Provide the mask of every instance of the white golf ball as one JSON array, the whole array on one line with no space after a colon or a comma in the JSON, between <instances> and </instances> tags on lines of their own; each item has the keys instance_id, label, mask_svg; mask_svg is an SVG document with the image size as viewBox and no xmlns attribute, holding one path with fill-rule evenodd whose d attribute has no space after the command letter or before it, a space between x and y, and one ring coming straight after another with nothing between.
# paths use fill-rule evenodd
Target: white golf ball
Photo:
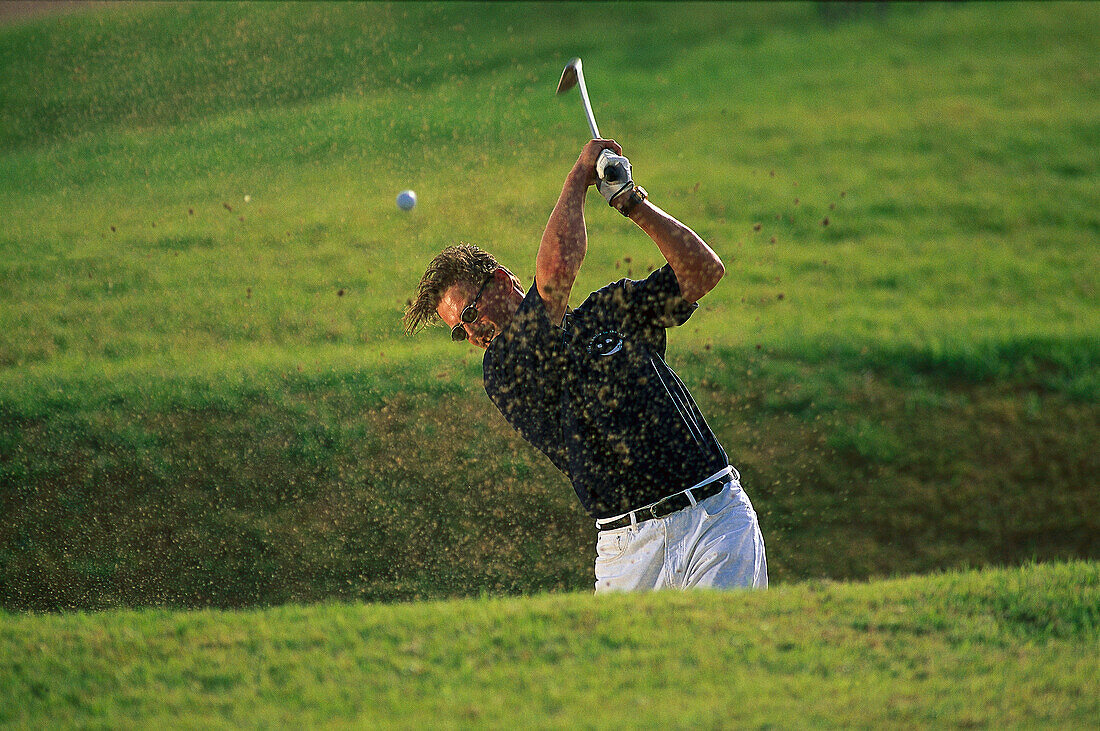
<instances>
[{"instance_id":1,"label":"white golf ball","mask_svg":"<svg viewBox=\"0 0 1100 731\"><path fill-rule=\"evenodd\" d=\"M398 207L402 210L410 210L417 204L417 197L415 192L411 190L405 190L398 194L396 201Z\"/></svg>"}]
</instances>

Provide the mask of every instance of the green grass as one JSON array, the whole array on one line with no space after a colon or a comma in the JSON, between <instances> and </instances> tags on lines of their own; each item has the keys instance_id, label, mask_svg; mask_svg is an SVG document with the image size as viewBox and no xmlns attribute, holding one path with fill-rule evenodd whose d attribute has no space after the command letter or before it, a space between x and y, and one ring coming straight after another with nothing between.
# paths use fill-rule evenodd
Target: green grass
<instances>
[{"instance_id":1,"label":"green grass","mask_svg":"<svg viewBox=\"0 0 1100 731\"><path fill-rule=\"evenodd\" d=\"M157 725L220 727L363 725L374 727L598 727L622 723L649 728L746 727L912 728L925 727L1091 728L1100 712L1100 678L1095 661L1100 645L1100 569L1094 561L907 578L863 584L820 582L789 584L759 593L679 593L601 597L573 594L524 598L486 598L387 606L335 604L283 607L249 612L148 610L66 615L0 615L0 722L11 725L143 727Z\"/></svg>"},{"instance_id":2,"label":"green grass","mask_svg":"<svg viewBox=\"0 0 1100 731\"><path fill-rule=\"evenodd\" d=\"M670 354L742 474L765 527L774 579L858 578L1036 559L1098 558L1100 353L1098 169L1100 8L1092 4L901 4L828 23L812 4L564 5L206 4L91 7L0 26L0 515L0 607L49 609L160 605L229 607L340 599L399 599L577 590L591 585L592 529L562 478L509 431L480 392L479 353L450 345L441 329L409 341L400 334L400 313L428 259L457 239L483 243L528 283L541 230L587 131L576 99L552 94L564 60L582 55L601 130L622 142L652 200L699 231L724 259L729 274L687 326L670 333ZM645 236L593 198L587 214L591 246L573 300L614 278L642 275L662 260ZM411 215L397 211L393 197L407 187L421 196ZM615 44L591 33L614 16Z\"/></svg>"},{"instance_id":3,"label":"green grass","mask_svg":"<svg viewBox=\"0 0 1100 731\"><path fill-rule=\"evenodd\" d=\"M1090 71L1097 12L1091 6L896 9L883 20L826 28L807 6L675 10L653 6L621 26L623 48L651 49L623 69L623 50L577 47L559 23L600 17L601 9L380 6L219 6L87 13L5 29L6 142L0 191L10 208L4 237L6 304L12 324L0 342L3 362L22 366L72 355L97 362L229 348L245 363L255 345L375 347L398 336L397 313L425 261L443 243L464 237L489 245L524 278L529 278L538 236L583 133L575 99L557 99L551 89L565 48L585 53L602 122L629 150L657 201L698 228L733 266L729 282L706 301L713 315L700 320L701 335L737 347L763 342L794 353L817 353L823 342L859 347L935 348L962 355L978 343L1077 338L1089 364L1096 360L1095 242L1100 230L1094 161L1098 83ZM587 291L619 273L614 263L631 256L638 272L659 262L652 245L608 211L593 207L591 253L577 289ZM392 198L402 186L420 190L423 205L411 216L398 212ZM504 30L523 16L525 32L511 41Z\"/></svg>"}]
</instances>

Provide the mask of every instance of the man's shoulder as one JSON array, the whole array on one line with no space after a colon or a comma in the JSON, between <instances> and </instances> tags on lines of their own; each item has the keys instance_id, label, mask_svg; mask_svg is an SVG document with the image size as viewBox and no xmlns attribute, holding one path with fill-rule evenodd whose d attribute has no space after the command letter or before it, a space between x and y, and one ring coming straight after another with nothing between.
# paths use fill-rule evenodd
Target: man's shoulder
<instances>
[{"instance_id":1,"label":"man's shoulder","mask_svg":"<svg viewBox=\"0 0 1100 731\"><path fill-rule=\"evenodd\" d=\"M521 346L537 335L553 332L554 328L536 284L532 283L523 300L513 315L505 333L514 344Z\"/></svg>"},{"instance_id":2,"label":"man's shoulder","mask_svg":"<svg viewBox=\"0 0 1100 731\"><path fill-rule=\"evenodd\" d=\"M485 353L485 363L487 367L493 366L498 367L515 357L539 351L554 330L537 289L536 285L532 284L503 332L491 342Z\"/></svg>"},{"instance_id":3,"label":"man's shoulder","mask_svg":"<svg viewBox=\"0 0 1100 731\"><path fill-rule=\"evenodd\" d=\"M556 386L561 376L561 357L560 330L551 324L536 288L533 284L523 301L502 333L491 342L485 353L483 363L483 382L487 394L514 425L525 418L516 414L516 408L523 409L554 396Z\"/></svg>"}]
</instances>

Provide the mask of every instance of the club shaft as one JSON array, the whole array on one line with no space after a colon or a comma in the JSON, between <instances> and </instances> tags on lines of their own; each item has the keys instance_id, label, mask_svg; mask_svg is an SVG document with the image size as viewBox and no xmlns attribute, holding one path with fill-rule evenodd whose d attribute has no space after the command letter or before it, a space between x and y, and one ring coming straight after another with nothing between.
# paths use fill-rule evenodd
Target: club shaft
<instances>
[{"instance_id":1,"label":"club shaft","mask_svg":"<svg viewBox=\"0 0 1100 731\"><path fill-rule=\"evenodd\" d=\"M577 79L582 101L593 139L600 139L600 134L594 116L584 80L583 74L579 68L577 71Z\"/></svg>"}]
</instances>

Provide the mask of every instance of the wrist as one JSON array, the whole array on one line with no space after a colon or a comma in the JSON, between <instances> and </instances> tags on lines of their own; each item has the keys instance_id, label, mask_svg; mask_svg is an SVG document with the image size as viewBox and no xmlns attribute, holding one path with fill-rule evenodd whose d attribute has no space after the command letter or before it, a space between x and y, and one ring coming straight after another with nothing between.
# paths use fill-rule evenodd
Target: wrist
<instances>
[{"instance_id":1,"label":"wrist","mask_svg":"<svg viewBox=\"0 0 1100 731\"><path fill-rule=\"evenodd\" d=\"M630 218L644 209L644 205L648 198L648 192L642 187L633 183L630 190L616 197L614 207L623 215Z\"/></svg>"}]
</instances>

